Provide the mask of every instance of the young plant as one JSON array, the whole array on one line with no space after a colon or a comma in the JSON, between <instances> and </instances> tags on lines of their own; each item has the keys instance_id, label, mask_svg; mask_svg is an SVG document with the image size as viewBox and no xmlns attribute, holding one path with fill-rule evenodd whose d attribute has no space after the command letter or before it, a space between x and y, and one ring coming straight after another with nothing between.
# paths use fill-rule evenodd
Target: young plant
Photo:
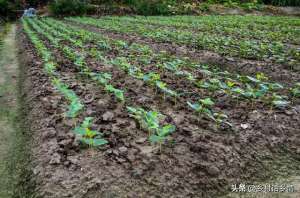
<instances>
[{"instance_id":1,"label":"young plant","mask_svg":"<svg viewBox=\"0 0 300 198\"><path fill-rule=\"evenodd\" d=\"M98 73L90 72L89 75L92 79L99 82L100 84L105 85L109 82L110 79L111 81L112 75L108 73Z\"/></svg>"},{"instance_id":2,"label":"young plant","mask_svg":"<svg viewBox=\"0 0 300 198\"><path fill-rule=\"evenodd\" d=\"M90 128L92 124L93 117L86 117L83 122L80 126L75 128L74 131L75 134L79 136L79 140L83 143L90 146L94 147L98 147L104 145L108 143L108 141L101 137L104 135L98 131L92 130Z\"/></svg>"},{"instance_id":3,"label":"young plant","mask_svg":"<svg viewBox=\"0 0 300 198\"><path fill-rule=\"evenodd\" d=\"M145 82L149 82L151 85L155 85L156 82L160 80L160 74L154 73L155 72L151 72L147 74L146 73L143 77L143 79Z\"/></svg>"},{"instance_id":4,"label":"young plant","mask_svg":"<svg viewBox=\"0 0 300 198\"><path fill-rule=\"evenodd\" d=\"M55 78L53 78L52 82L55 87L71 102L69 106L69 110L68 111L66 114L66 116L70 118L74 118L77 117L78 113L82 110L84 106L81 103L79 99L75 93L75 92L69 89L67 85L63 84L59 79Z\"/></svg>"},{"instance_id":5,"label":"young plant","mask_svg":"<svg viewBox=\"0 0 300 198\"><path fill-rule=\"evenodd\" d=\"M196 111L198 115L203 114L209 117L210 118L214 117L213 116L213 112L212 114L211 108L214 104L214 103L210 98L206 98L204 99L200 99L198 103L195 103L193 104L188 101L187 103L189 107L190 107L195 111Z\"/></svg>"},{"instance_id":6,"label":"young plant","mask_svg":"<svg viewBox=\"0 0 300 198\"><path fill-rule=\"evenodd\" d=\"M285 96L281 96L274 93L273 93L272 97L269 98L269 100L272 106L273 106L277 108L283 108L287 107L290 103L290 102L286 100L288 98Z\"/></svg>"},{"instance_id":7,"label":"young plant","mask_svg":"<svg viewBox=\"0 0 300 198\"><path fill-rule=\"evenodd\" d=\"M296 83L294 87L290 89L292 97L294 98L295 97L300 97L300 83Z\"/></svg>"},{"instance_id":8,"label":"young plant","mask_svg":"<svg viewBox=\"0 0 300 198\"><path fill-rule=\"evenodd\" d=\"M167 89L167 84L161 81L156 81L156 87L158 87L164 94L164 101L166 97L166 94L170 96L175 97L175 102L177 97L178 97L178 93L168 88Z\"/></svg>"},{"instance_id":9,"label":"young plant","mask_svg":"<svg viewBox=\"0 0 300 198\"><path fill-rule=\"evenodd\" d=\"M161 146L162 144L166 139L168 135L169 135L177 129L174 125L168 124L164 126L160 126L159 118L163 115L156 111L146 111L142 108L139 108L127 107L127 109L130 114L130 116L134 117L140 124L140 126L148 131L149 135L149 139L151 143L159 143L160 149L161 151Z\"/></svg>"},{"instance_id":10,"label":"young plant","mask_svg":"<svg viewBox=\"0 0 300 198\"><path fill-rule=\"evenodd\" d=\"M106 85L105 86L105 90L109 92L114 94L117 99L123 102L124 101L125 101L124 95L124 91L123 91L119 89L114 88L112 85L108 84Z\"/></svg>"},{"instance_id":11,"label":"young plant","mask_svg":"<svg viewBox=\"0 0 300 198\"><path fill-rule=\"evenodd\" d=\"M162 127L158 128L158 130L156 130L156 133L151 135L149 139L150 139L150 142L154 144L157 143L159 144L160 152L161 150L161 145L164 143L168 136L176 130L176 127L174 125L168 124Z\"/></svg>"}]
</instances>

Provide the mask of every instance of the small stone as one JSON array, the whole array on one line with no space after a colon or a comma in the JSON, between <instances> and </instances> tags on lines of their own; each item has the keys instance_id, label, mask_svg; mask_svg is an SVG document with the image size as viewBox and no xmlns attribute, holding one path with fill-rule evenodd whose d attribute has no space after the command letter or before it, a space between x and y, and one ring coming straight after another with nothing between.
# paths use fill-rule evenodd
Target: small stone
<instances>
[{"instance_id":1,"label":"small stone","mask_svg":"<svg viewBox=\"0 0 300 198\"><path fill-rule=\"evenodd\" d=\"M139 148L141 153L142 154L147 156L151 156L153 151L154 151L154 148L150 146L144 146Z\"/></svg>"},{"instance_id":2,"label":"small stone","mask_svg":"<svg viewBox=\"0 0 300 198\"><path fill-rule=\"evenodd\" d=\"M73 140L71 139L65 139L61 141L60 140L59 145L62 147L67 148L71 148L73 145Z\"/></svg>"},{"instance_id":3,"label":"small stone","mask_svg":"<svg viewBox=\"0 0 300 198\"><path fill-rule=\"evenodd\" d=\"M233 58L228 58L230 57L227 58L225 59L232 62L236 60Z\"/></svg>"},{"instance_id":4,"label":"small stone","mask_svg":"<svg viewBox=\"0 0 300 198\"><path fill-rule=\"evenodd\" d=\"M107 112L103 114L102 119L105 121L112 121L114 117L114 114L112 112L108 111Z\"/></svg>"},{"instance_id":5,"label":"small stone","mask_svg":"<svg viewBox=\"0 0 300 198\"><path fill-rule=\"evenodd\" d=\"M127 153L128 150L127 147L123 146L124 147L120 147L119 150L120 154L124 154Z\"/></svg>"},{"instance_id":6,"label":"small stone","mask_svg":"<svg viewBox=\"0 0 300 198\"><path fill-rule=\"evenodd\" d=\"M243 129L247 129L251 127L250 126L249 124L241 124L241 128Z\"/></svg>"},{"instance_id":7,"label":"small stone","mask_svg":"<svg viewBox=\"0 0 300 198\"><path fill-rule=\"evenodd\" d=\"M285 114L288 115L293 115L294 113L293 112L289 110L285 110Z\"/></svg>"},{"instance_id":8,"label":"small stone","mask_svg":"<svg viewBox=\"0 0 300 198\"><path fill-rule=\"evenodd\" d=\"M149 100L149 97L141 96L141 97L137 99L137 102L141 104L145 104L145 103L149 102L150 98Z\"/></svg>"},{"instance_id":9,"label":"small stone","mask_svg":"<svg viewBox=\"0 0 300 198\"><path fill-rule=\"evenodd\" d=\"M99 101L98 99L97 106L97 107L101 109L105 108L108 103L109 105L109 101L108 101L104 99L100 99Z\"/></svg>"},{"instance_id":10,"label":"small stone","mask_svg":"<svg viewBox=\"0 0 300 198\"><path fill-rule=\"evenodd\" d=\"M116 159L119 163L123 163L127 161L126 160L122 158L118 157Z\"/></svg>"},{"instance_id":11,"label":"small stone","mask_svg":"<svg viewBox=\"0 0 300 198\"><path fill-rule=\"evenodd\" d=\"M68 159L71 164L78 165L80 164L80 162L78 158L79 157L72 156L68 156Z\"/></svg>"},{"instance_id":12,"label":"small stone","mask_svg":"<svg viewBox=\"0 0 300 198\"><path fill-rule=\"evenodd\" d=\"M72 127L76 126L77 122L77 119L66 119L65 121L64 119L64 124L67 126Z\"/></svg>"},{"instance_id":13,"label":"small stone","mask_svg":"<svg viewBox=\"0 0 300 198\"><path fill-rule=\"evenodd\" d=\"M58 153L54 153L51 157L51 159L49 163L52 165L56 165L61 163L61 157Z\"/></svg>"},{"instance_id":14,"label":"small stone","mask_svg":"<svg viewBox=\"0 0 300 198\"><path fill-rule=\"evenodd\" d=\"M54 128L50 128L46 130L43 134L43 139L45 140L50 138L54 138L56 135L56 130Z\"/></svg>"},{"instance_id":15,"label":"small stone","mask_svg":"<svg viewBox=\"0 0 300 198\"><path fill-rule=\"evenodd\" d=\"M141 137L143 138L140 138L134 142L138 143L136 144L141 144L145 142L146 142L147 138L145 137Z\"/></svg>"},{"instance_id":16,"label":"small stone","mask_svg":"<svg viewBox=\"0 0 300 198\"><path fill-rule=\"evenodd\" d=\"M215 176L219 174L220 170L215 166L209 166L207 169L208 174L212 176Z\"/></svg>"},{"instance_id":17,"label":"small stone","mask_svg":"<svg viewBox=\"0 0 300 198\"><path fill-rule=\"evenodd\" d=\"M113 154L113 150L111 149L108 150L104 153L107 155L112 155Z\"/></svg>"}]
</instances>

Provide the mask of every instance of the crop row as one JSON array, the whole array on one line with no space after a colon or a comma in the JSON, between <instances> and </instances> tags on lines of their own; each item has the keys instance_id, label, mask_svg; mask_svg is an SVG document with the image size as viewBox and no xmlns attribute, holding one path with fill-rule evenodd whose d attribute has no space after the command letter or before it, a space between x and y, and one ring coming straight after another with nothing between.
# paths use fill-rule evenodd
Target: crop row
<instances>
[{"instance_id":1,"label":"crop row","mask_svg":"<svg viewBox=\"0 0 300 198\"><path fill-rule=\"evenodd\" d=\"M200 67L187 60L172 60L177 62L170 62L169 59L175 58L165 56L165 53L155 54L149 47L136 44L129 45L124 41L108 39L101 35L92 33L79 28L75 28L52 19L47 19L42 21L36 20L31 20L30 23L38 33L46 37L55 48L59 48L64 54L69 59L79 68L82 73L94 80L98 81L107 88L106 84L110 78L110 74L106 73L100 73L93 72L87 67L88 63L84 61L87 56L91 56L107 64L115 65L124 70L131 76L144 81L149 84L152 84L159 88L165 93L177 93L169 89L166 89L163 82L156 78L160 74L150 73L146 74L142 72L141 67L146 64L154 60L158 59L162 69L172 70L176 74L185 75L188 80L195 81L193 74L186 71L177 69L186 64L190 64L193 70ZM142 124L153 133L150 137L151 143L156 141L161 143L159 139L164 140L164 137L172 132L174 127L167 125L164 127L159 125L159 112L153 111L148 112L140 108L127 107L132 114L134 110L144 117L137 119L141 124L146 120L148 124ZM211 108L215 103L209 98L204 98L195 103L187 102L188 106L200 114L205 114L209 116L218 123L223 122L226 117L223 113L212 113ZM251 87L251 84L255 84L272 93L276 89L282 89L282 85L264 82L266 77L260 73L256 78L246 76L234 75L238 79L247 82L246 87ZM209 74L209 81L215 82L210 77L217 75L225 79L232 75L227 72L222 72L215 70L209 71L207 67L201 66L200 71ZM273 93L271 97L272 103L276 106L285 106L288 102L283 100L280 96ZM112 59L105 57L109 50L116 51L123 56ZM231 79L232 81L227 79L226 84L238 92L243 90L237 88L238 83ZM143 57L139 68L129 63L137 57ZM88 43L95 43L96 45L85 51ZM69 42L71 46L74 45L77 49L66 46L65 41ZM156 127L155 130L150 129L154 122ZM87 117L84 124L89 123L89 119ZM74 131L83 131L78 129ZM150 82L154 79L157 81ZM263 96L265 93L260 92Z\"/></svg>"},{"instance_id":2,"label":"crop row","mask_svg":"<svg viewBox=\"0 0 300 198\"><path fill-rule=\"evenodd\" d=\"M40 34L46 37L51 43L51 44L59 49L64 53L65 57L71 60L73 64L77 66L81 73L94 80L98 80L99 84L104 85L106 91L113 92L118 99L124 102L123 91L115 88L107 82L111 79L111 75L107 73L97 73L93 72L88 68L83 56L84 52L83 50L81 54L68 46L60 43L64 39L67 41L72 43L73 40L67 35L63 33L56 31L50 27L40 21L35 20L31 20L30 22L33 28ZM151 132L150 139L151 143L159 143L160 145L171 132L175 131L175 126L168 124L165 126L160 126L160 116L163 115L156 111L147 111L142 108L138 107L138 109L143 112L142 117L139 121L144 123L143 127L148 131ZM77 134L81 135L86 127L83 126L90 126L90 118L86 118L83 123L80 127L74 130ZM89 130L85 132L88 134L94 132ZM132 107L126 107L129 109L135 109Z\"/></svg>"},{"instance_id":3,"label":"crop row","mask_svg":"<svg viewBox=\"0 0 300 198\"><path fill-rule=\"evenodd\" d=\"M159 28L155 26L132 23L123 23L116 19L112 20L95 19L86 17L78 17L74 18L68 18L67 20L78 22L84 24L96 26L102 29L128 34L133 33L147 38L151 38L161 42L173 42L182 45L187 45L199 49L211 50L223 55L236 56L252 59L259 59L257 60L269 59L277 62L289 64L299 64L300 60L300 54L296 48L287 46L280 42L268 42L253 40L243 40L230 36L219 36L212 34L202 33L204 32L195 33L188 31L164 28Z\"/></svg>"},{"instance_id":4,"label":"crop row","mask_svg":"<svg viewBox=\"0 0 300 198\"><path fill-rule=\"evenodd\" d=\"M212 92L221 91L230 96L252 100L264 98L262 101L270 102L274 105L282 105L288 103L283 99L287 97L276 95L276 91L285 88L277 83L271 83L264 81L268 78L262 74L258 74L256 78L249 76L235 75L228 72L221 72L217 70L212 70L206 66L193 63L187 59L180 59L176 57L168 56L165 52L159 53L153 52L149 46L133 43L129 46L126 42L121 40L115 41L107 38L99 37L99 36L83 30L79 28L76 35L76 28L69 26L57 21L51 20L51 24L53 24L64 31L69 28L73 29L70 33L78 36L83 35L90 35L91 40L95 42L101 38L103 42L100 44L108 49L112 47L118 51L123 57L113 60L112 64L118 63L118 64L128 69L130 75L139 77L145 80L145 78L136 67L129 65L129 61L133 62L141 68L145 67L151 63L161 70L168 70L173 72L174 74L185 78L199 88L204 88ZM198 81L196 80L198 76L194 76L192 73L182 69L182 67L191 67L197 70L204 75L208 77ZM158 73L151 73L151 75L146 75L146 79L152 80L155 79L161 79ZM171 90L166 93L175 93L172 95L178 95ZM151 83L155 85L155 81ZM271 92L271 96L267 94ZM122 53L126 51L126 54Z\"/></svg>"},{"instance_id":5,"label":"crop row","mask_svg":"<svg viewBox=\"0 0 300 198\"><path fill-rule=\"evenodd\" d=\"M108 20L117 20L123 23L133 23L157 25L159 26L179 29L183 29L196 32L203 32L213 34L235 36L233 37L244 39L243 38L260 40L272 42L278 42L298 44L300 41L299 36L300 32L299 28L292 27L288 24L284 26L277 26L278 30L264 28L259 29L258 25L256 24L254 20L250 22L245 20L239 20L240 25L232 26L231 18L227 19L227 17L222 16L222 18L216 17L203 17L196 20L195 19L188 22L185 21L180 18L175 19L168 17L138 17L103 17L103 19ZM271 27L274 27L273 23L271 23ZM269 26L265 24L263 27Z\"/></svg>"},{"instance_id":6,"label":"crop row","mask_svg":"<svg viewBox=\"0 0 300 198\"><path fill-rule=\"evenodd\" d=\"M75 93L75 92L68 88L68 86L59 79L59 75L56 71L57 64L54 60L52 53L48 50L44 43L40 40L38 36L35 32L31 30L29 26L30 20L24 19L22 21L24 30L31 42L32 42L43 62L45 72L46 72L51 80L53 86L64 96L67 101L69 101L68 110L65 115L66 117L71 119L78 117L79 113L83 110L84 107L81 102L79 98ZM74 129L74 132L79 135L82 142L92 146L98 146L109 143L104 139L103 139L100 132L91 130L90 127L90 123L93 118L87 117L84 122ZM87 124L88 120L90 122Z\"/></svg>"},{"instance_id":7,"label":"crop row","mask_svg":"<svg viewBox=\"0 0 300 198\"><path fill-rule=\"evenodd\" d=\"M160 75L156 73L150 72L152 73L145 74L138 68L130 64L128 59L124 57L109 60L103 57L100 59L106 63L114 65L124 70L131 76L137 79L144 80L147 84L155 86L159 90L164 93L164 99L166 95L176 98L175 99L175 103L178 96L180 95L176 92L167 88L165 83L160 80ZM205 114L220 124L224 118L228 118L224 114L220 113L214 113L208 108L213 106L212 102L208 106L205 101L212 101L208 98L200 100L201 104L197 104L191 105L191 103L187 102L188 105L197 112L200 113ZM83 30L77 31L74 28L71 32L65 30L69 29L62 24L57 24L53 21L50 23L53 24L53 28L56 27L62 31L68 32L72 34L83 35L88 35L88 31L83 34ZM124 50L130 51L130 48L126 49L120 49L114 48L114 51L118 50L121 51L126 51ZM105 43L106 48L112 48L111 43ZM185 73L182 71L177 71L177 73ZM94 41L98 40L100 39L95 37ZM118 46L120 46L120 41L118 41ZM101 44L103 47L103 40ZM103 53L103 48L98 49L102 50ZM144 65L147 61L144 61ZM63 36L66 38L68 36ZM73 39L73 38L69 40L71 41ZM133 57L132 55L128 57ZM77 39L80 40L80 38ZM123 45L124 46L125 42Z\"/></svg>"},{"instance_id":8,"label":"crop row","mask_svg":"<svg viewBox=\"0 0 300 198\"><path fill-rule=\"evenodd\" d=\"M135 66L130 64L128 59L125 57L118 57L114 59L108 59L102 56L101 60L107 64L110 64L116 66L121 69L125 71L129 75L134 78L138 80L142 80L149 85L155 87L158 91L162 92L165 100L166 96L173 97L175 100L175 104L178 97L180 97L178 93L168 88L166 83L160 80L160 75L156 73L152 72L148 73L143 73L141 69ZM214 105L210 105L205 107L206 111L202 111L198 108L194 109L199 113L202 113L208 116L215 121L219 123L223 122L224 118L228 117L221 113L214 113L208 108ZM68 33L79 35L87 35L88 32L82 34L83 29L81 32L77 30L73 30ZM47 31L52 32L57 36L63 34L62 32L58 33L56 32L48 26L49 27L44 27ZM60 27L57 29L61 29L61 31L66 31L67 28L62 25L56 26L52 20L53 27L51 28ZM68 38L67 41L72 42L73 39L66 35L62 38ZM110 48L110 42L104 45ZM94 37L94 41L99 41L99 38ZM82 50L81 51L82 54L89 53ZM124 51L126 49L120 49L115 48L116 50L120 50ZM76 38L81 42L84 42L80 38ZM99 48L98 50L102 49L102 53L104 53L103 48ZM86 64L82 58L82 64ZM202 100L199 101L206 101L211 99ZM187 104L191 104L188 101ZM103 43L105 41L102 41L102 45ZM42 33L45 34L47 33ZM193 107L195 106L190 106Z\"/></svg>"},{"instance_id":9,"label":"crop row","mask_svg":"<svg viewBox=\"0 0 300 198\"><path fill-rule=\"evenodd\" d=\"M208 16L176 16L168 17L154 16L146 17L153 20L162 21L169 20L167 21L174 22L185 23L195 25L208 25L212 25L224 27L236 28L258 30L282 31L289 30L294 31L298 30L294 28L300 26L300 20L296 17L284 17L262 16L255 16L251 15L247 16L239 16L229 15L225 16L212 15ZM141 16L135 16L135 18L146 18Z\"/></svg>"}]
</instances>

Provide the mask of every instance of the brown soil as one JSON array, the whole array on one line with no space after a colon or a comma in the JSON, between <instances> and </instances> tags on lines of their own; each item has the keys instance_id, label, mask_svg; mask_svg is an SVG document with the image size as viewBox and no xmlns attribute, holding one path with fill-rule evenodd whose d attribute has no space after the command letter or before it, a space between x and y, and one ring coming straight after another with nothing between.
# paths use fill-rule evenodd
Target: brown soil
<instances>
[{"instance_id":1,"label":"brown soil","mask_svg":"<svg viewBox=\"0 0 300 198\"><path fill-rule=\"evenodd\" d=\"M274 110L264 109L259 106L250 110L248 104L242 104L233 107L231 103L223 105L222 109L227 112L235 127L233 129L219 128L209 121L201 119L199 123L189 110L183 108L183 102L175 106L171 100L163 100L160 94L155 94L154 89L143 83L130 77L117 68L105 65L91 59L87 60L95 71L108 71L113 73L113 85L126 90L127 105L138 105L155 108L167 116L165 120L176 125L177 130L160 153L156 147L151 146L147 140L147 132L140 130L136 122L128 116L125 110L125 104L118 103L113 97L105 93L101 87L80 76L72 63L64 58L59 50L54 50L55 56L60 66L59 71L65 82L84 100L87 96L93 95L94 100L85 103L86 109L82 116L92 116L96 118L93 128L103 131L110 144L100 149L80 149L71 130L74 123L64 120L61 114L64 110L64 100L52 87L47 76L43 72L42 63L25 35L21 33L20 38L27 56L27 75L26 86L30 118L34 141L33 149L35 177L38 184L38 193L44 197L102 197L215 197L227 191L231 184L249 180L270 178L270 167L265 166L264 159L273 159L277 156L286 155L291 156L293 163L287 164L291 169L295 169L299 162L300 152L299 148L300 104L295 104L292 108L285 110ZM298 74L285 70L289 78L280 77L269 68L264 68L267 73L287 84L299 78ZM155 43L151 41L125 36L121 38L145 42L155 49L171 49L172 45ZM169 74L164 75L177 90L181 86L189 88L188 84L181 81L175 84L176 79ZM193 52L184 54L193 57L201 55ZM247 124L248 128L242 128L240 124ZM112 33L108 36L121 36ZM150 67L144 69L150 72ZM50 49L52 47L46 42Z\"/></svg>"}]
</instances>

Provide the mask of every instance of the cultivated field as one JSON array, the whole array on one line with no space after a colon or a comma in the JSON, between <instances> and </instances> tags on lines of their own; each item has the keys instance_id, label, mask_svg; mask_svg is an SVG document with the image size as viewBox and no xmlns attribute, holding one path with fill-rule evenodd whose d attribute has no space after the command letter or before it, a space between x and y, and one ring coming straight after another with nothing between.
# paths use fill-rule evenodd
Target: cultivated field
<instances>
[{"instance_id":1,"label":"cultivated field","mask_svg":"<svg viewBox=\"0 0 300 198\"><path fill-rule=\"evenodd\" d=\"M23 19L20 28L20 42L23 46L23 55L27 65L27 78L26 82L30 124L33 135L34 171L37 176L40 194L47 197L216 197L225 195L233 184L260 182L283 173L277 167L284 167L288 170L299 171L300 139L300 19L289 17L235 16L202 16L138 17L103 17L99 19L84 17L72 17L59 20L53 18Z\"/></svg>"}]
</instances>

